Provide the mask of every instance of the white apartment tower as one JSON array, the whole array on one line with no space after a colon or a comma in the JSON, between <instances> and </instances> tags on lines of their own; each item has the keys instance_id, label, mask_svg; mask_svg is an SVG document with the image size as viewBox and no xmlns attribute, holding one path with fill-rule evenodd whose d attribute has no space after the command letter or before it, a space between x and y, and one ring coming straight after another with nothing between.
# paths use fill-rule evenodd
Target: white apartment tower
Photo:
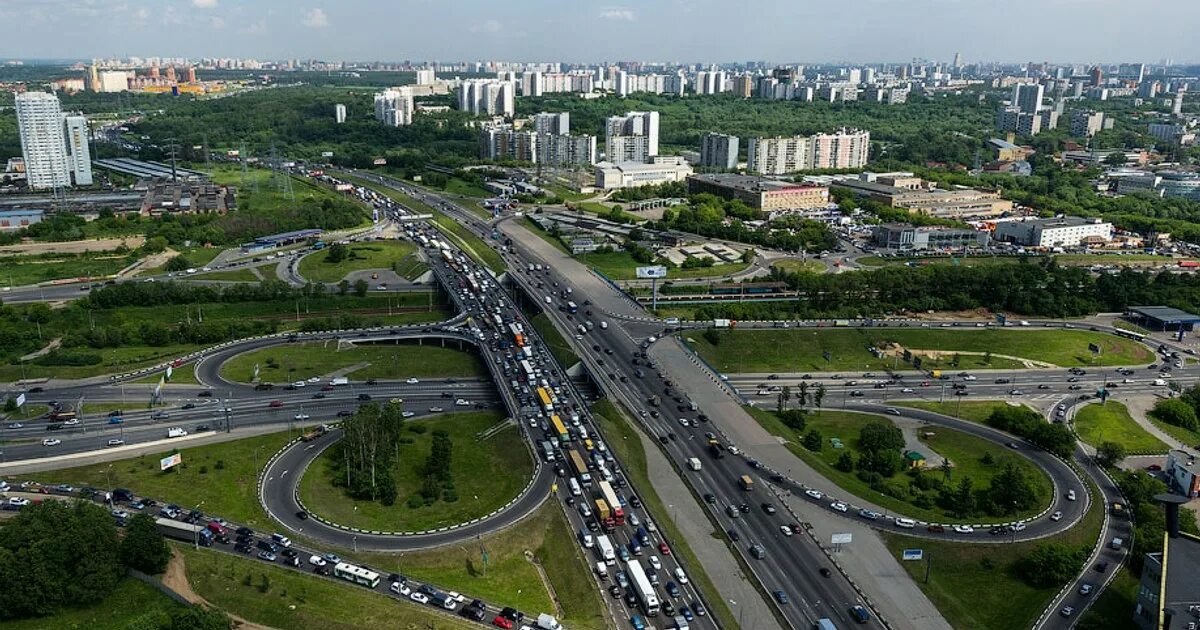
<instances>
[{"instance_id":1,"label":"white apartment tower","mask_svg":"<svg viewBox=\"0 0 1200 630\"><path fill-rule=\"evenodd\" d=\"M606 156L607 160L614 163L629 162L647 162L653 157L658 155L659 123L659 112L629 112L623 116L611 116L605 122Z\"/></svg>"},{"instance_id":2,"label":"white apartment tower","mask_svg":"<svg viewBox=\"0 0 1200 630\"><path fill-rule=\"evenodd\" d=\"M406 87L400 87L387 90L375 94L374 98L375 118L389 126L406 126L412 124L413 120L414 108L412 90Z\"/></svg>"},{"instance_id":3,"label":"white apartment tower","mask_svg":"<svg viewBox=\"0 0 1200 630\"><path fill-rule=\"evenodd\" d=\"M347 115L346 105L340 103L335 105L335 120L337 124L341 124L345 122Z\"/></svg>"},{"instance_id":4,"label":"white apartment tower","mask_svg":"<svg viewBox=\"0 0 1200 630\"><path fill-rule=\"evenodd\" d=\"M514 112L515 82L492 79L463 81L459 88L458 97L458 105L460 110L476 115L488 114L512 117Z\"/></svg>"},{"instance_id":5,"label":"white apartment tower","mask_svg":"<svg viewBox=\"0 0 1200 630\"><path fill-rule=\"evenodd\" d=\"M39 92L29 92L15 95L15 108L29 188L42 189L72 185L72 178L79 185L87 185L92 183L86 118L80 115L64 117L57 97L51 93Z\"/></svg>"},{"instance_id":6,"label":"white apartment tower","mask_svg":"<svg viewBox=\"0 0 1200 630\"><path fill-rule=\"evenodd\" d=\"M748 146L748 171L766 175L779 175L801 170L843 168L858 168L866 165L869 157L869 132L852 129L843 129L833 133L803 136L764 138L750 138Z\"/></svg>"},{"instance_id":7,"label":"white apartment tower","mask_svg":"<svg viewBox=\"0 0 1200 630\"><path fill-rule=\"evenodd\" d=\"M416 77L415 81L417 85L430 85L436 83L436 74L434 69L422 69L416 71Z\"/></svg>"},{"instance_id":8,"label":"white apartment tower","mask_svg":"<svg viewBox=\"0 0 1200 630\"><path fill-rule=\"evenodd\" d=\"M543 73L536 71L528 71L523 73L522 78L522 96L542 96L545 89Z\"/></svg>"}]
</instances>

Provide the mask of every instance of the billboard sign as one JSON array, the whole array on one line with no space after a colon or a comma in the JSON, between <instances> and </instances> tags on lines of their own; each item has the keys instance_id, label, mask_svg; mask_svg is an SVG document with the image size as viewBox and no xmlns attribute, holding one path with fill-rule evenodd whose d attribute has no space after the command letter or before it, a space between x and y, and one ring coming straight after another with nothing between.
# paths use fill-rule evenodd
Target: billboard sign
<instances>
[{"instance_id":1,"label":"billboard sign","mask_svg":"<svg viewBox=\"0 0 1200 630\"><path fill-rule=\"evenodd\" d=\"M169 380L168 381L172 378L173 372L173 366L168 366L167 370L166 371L166 380Z\"/></svg>"},{"instance_id":2,"label":"billboard sign","mask_svg":"<svg viewBox=\"0 0 1200 630\"><path fill-rule=\"evenodd\" d=\"M330 158L334 155L332 151L323 151L320 155L325 158Z\"/></svg>"},{"instance_id":3,"label":"billboard sign","mask_svg":"<svg viewBox=\"0 0 1200 630\"><path fill-rule=\"evenodd\" d=\"M16 397L16 404L19 408L24 405L26 401L26 396L23 392Z\"/></svg>"},{"instance_id":4,"label":"billboard sign","mask_svg":"<svg viewBox=\"0 0 1200 630\"><path fill-rule=\"evenodd\" d=\"M641 266L636 268L636 277L640 279L650 279L667 278L667 270L665 266Z\"/></svg>"},{"instance_id":5,"label":"billboard sign","mask_svg":"<svg viewBox=\"0 0 1200 630\"><path fill-rule=\"evenodd\" d=\"M848 544L852 542L852 533L834 533L831 538L831 544Z\"/></svg>"},{"instance_id":6,"label":"billboard sign","mask_svg":"<svg viewBox=\"0 0 1200 630\"><path fill-rule=\"evenodd\" d=\"M179 452L160 459L160 471L164 471L182 463L182 456Z\"/></svg>"},{"instance_id":7,"label":"billboard sign","mask_svg":"<svg viewBox=\"0 0 1200 630\"><path fill-rule=\"evenodd\" d=\"M919 561L923 559L923 549L904 549L902 552L902 561Z\"/></svg>"}]
</instances>

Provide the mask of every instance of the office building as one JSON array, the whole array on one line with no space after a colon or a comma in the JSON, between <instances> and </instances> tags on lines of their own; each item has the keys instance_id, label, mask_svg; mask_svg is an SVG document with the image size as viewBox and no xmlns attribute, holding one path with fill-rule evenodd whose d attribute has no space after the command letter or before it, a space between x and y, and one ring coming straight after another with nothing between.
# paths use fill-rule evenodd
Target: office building
<instances>
[{"instance_id":1,"label":"office building","mask_svg":"<svg viewBox=\"0 0 1200 630\"><path fill-rule=\"evenodd\" d=\"M544 134L570 134L570 117L569 112L557 112L553 113L541 112L533 116L531 120L532 125L535 131Z\"/></svg>"},{"instance_id":2,"label":"office building","mask_svg":"<svg viewBox=\"0 0 1200 630\"><path fill-rule=\"evenodd\" d=\"M1166 508L1165 532L1161 540L1148 541L1149 547L1156 550L1145 554L1132 622L1141 630L1184 630L1194 618L1192 607L1197 605L1196 589L1200 579L1200 537L1180 530L1180 506L1188 501L1187 497L1168 493L1155 496Z\"/></svg>"},{"instance_id":3,"label":"office building","mask_svg":"<svg viewBox=\"0 0 1200 630\"><path fill-rule=\"evenodd\" d=\"M1032 114L1037 113L1041 108L1044 91L1042 84L1018 84L1013 87L1012 105L1018 108L1020 112Z\"/></svg>"},{"instance_id":4,"label":"office building","mask_svg":"<svg viewBox=\"0 0 1200 630\"><path fill-rule=\"evenodd\" d=\"M33 189L43 189L71 185L71 171L65 136L65 127L59 101L53 94L42 92L16 93L15 106L28 186Z\"/></svg>"},{"instance_id":5,"label":"office building","mask_svg":"<svg viewBox=\"0 0 1200 630\"><path fill-rule=\"evenodd\" d=\"M436 79L436 73L434 69L421 69L416 71L415 82L418 85L430 85L435 83Z\"/></svg>"},{"instance_id":6,"label":"office building","mask_svg":"<svg viewBox=\"0 0 1200 630\"><path fill-rule=\"evenodd\" d=\"M597 163L595 167L596 188L606 190L643 186L682 181L694 171L681 157L659 157L648 163L638 163L634 162L616 163L608 161Z\"/></svg>"},{"instance_id":7,"label":"office building","mask_svg":"<svg viewBox=\"0 0 1200 630\"><path fill-rule=\"evenodd\" d=\"M380 121L389 126L406 126L412 124L414 111L412 91L406 87L388 89L374 95L375 119Z\"/></svg>"},{"instance_id":8,"label":"office building","mask_svg":"<svg viewBox=\"0 0 1200 630\"><path fill-rule=\"evenodd\" d=\"M337 124L341 124L345 122L347 114L346 105L338 103L340 104L335 104L335 120Z\"/></svg>"},{"instance_id":9,"label":"office building","mask_svg":"<svg viewBox=\"0 0 1200 630\"><path fill-rule=\"evenodd\" d=\"M918 226L902 223L889 223L875 226L872 231L873 242L878 246L887 249L901 251L933 250L940 251L985 248L990 240L988 233L980 230L960 229L938 226Z\"/></svg>"},{"instance_id":10,"label":"office building","mask_svg":"<svg viewBox=\"0 0 1200 630\"><path fill-rule=\"evenodd\" d=\"M709 193L725 199L739 199L747 205L766 213L781 210L822 208L829 204L829 189L825 186L787 182L755 176L735 174L696 174L687 177L688 189L689 194Z\"/></svg>"},{"instance_id":11,"label":"office building","mask_svg":"<svg viewBox=\"0 0 1200 630\"><path fill-rule=\"evenodd\" d=\"M843 129L833 133L803 136L765 138L750 138L748 146L748 170L759 174L774 175L784 174L800 170L846 168L859 168L866 165L869 155L869 132L850 129Z\"/></svg>"},{"instance_id":12,"label":"office building","mask_svg":"<svg viewBox=\"0 0 1200 630\"><path fill-rule=\"evenodd\" d=\"M729 170L736 168L739 148L739 138L735 136L713 133L706 133L701 137L700 158L701 167Z\"/></svg>"},{"instance_id":13,"label":"office building","mask_svg":"<svg viewBox=\"0 0 1200 630\"><path fill-rule=\"evenodd\" d=\"M90 135L87 118L81 114L66 115L63 120L65 127L65 137L68 165L76 186L90 186L93 182L89 142Z\"/></svg>"},{"instance_id":14,"label":"office building","mask_svg":"<svg viewBox=\"0 0 1200 630\"><path fill-rule=\"evenodd\" d=\"M1071 111L1070 122L1070 132L1072 136L1090 138L1103 129L1104 123L1104 116L1103 112L1094 112L1079 110Z\"/></svg>"},{"instance_id":15,"label":"office building","mask_svg":"<svg viewBox=\"0 0 1200 630\"><path fill-rule=\"evenodd\" d=\"M1050 248L1058 247L1062 248L1077 247L1084 244L1085 240L1097 239L1106 242L1112 240L1113 227L1111 223L1099 220L1072 216L1064 216L1047 219L1032 218L1010 221L1003 221L996 224L994 236L996 240L1010 242L1029 247Z\"/></svg>"},{"instance_id":16,"label":"office building","mask_svg":"<svg viewBox=\"0 0 1200 630\"><path fill-rule=\"evenodd\" d=\"M659 123L659 113L655 111L649 112L629 112L623 116L614 116L607 118L605 123L606 155L607 161L616 163L629 162L647 162L653 157L658 155Z\"/></svg>"},{"instance_id":17,"label":"office building","mask_svg":"<svg viewBox=\"0 0 1200 630\"><path fill-rule=\"evenodd\" d=\"M513 82L494 79L475 79L464 81L459 85L457 97L458 109L476 115L487 115L512 117L514 113L514 96L515 87Z\"/></svg>"}]
</instances>

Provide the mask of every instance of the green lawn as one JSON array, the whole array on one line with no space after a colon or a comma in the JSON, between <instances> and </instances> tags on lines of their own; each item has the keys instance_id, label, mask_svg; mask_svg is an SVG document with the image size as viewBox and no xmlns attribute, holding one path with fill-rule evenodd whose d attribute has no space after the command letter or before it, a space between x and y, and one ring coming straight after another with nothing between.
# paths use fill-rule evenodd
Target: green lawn
<instances>
[{"instance_id":1,"label":"green lawn","mask_svg":"<svg viewBox=\"0 0 1200 630\"><path fill-rule=\"evenodd\" d=\"M194 373L194 363L189 363L172 370L172 377L167 383L168 389L171 384L199 384ZM162 374L153 374L130 382L136 383L158 383Z\"/></svg>"},{"instance_id":2,"label":"green lawn","mask_svg":"<svg viewBox=\"0 0 1200 630\"><path fill-rule=\"evenodd\" d=\"M428 265L414 255L409 255L402 259L393 263L391 267L396 274L409 280L415 280L429 270Z\"/></svg>"},{"instance_id":3,"label":"green lawn","mask_svg":"<svg viewBox=\"0 0 1200 630\"><path fill-rule=\"evenodd\" d=\"M329 263L330 249L318 251L301 258L299 266L299 274L307 280L332 284L341 281L351 271L374 269L388 269L408 256L415 254L416 246L410 242L400 241L371 241L350 244L346 246L348 253L346 258L336 263Z\"/></svg>"},{"instance_id":4,"label":"green lawn","mask_svg":"<svg viewBox=\"0 0 1200 630\"><path fill-rule=\"evenodd\" d=\"M220 271L198 274L192 277L199 280L216 280L236 282L259 282L265 279L275 279L274 269L272 265L266 265L261 268L262 277L258 276L251 268L247 267L232 270Z\"/></svg>"},{"instance_id":5,"label":"green lawn","mask_svg":"<svg viewBox=\"0 0 1200 630\"><path fill-rule=\"evenodd\" d=\"M252 622L283 630L386 628L457 629L465 630L479 627L453 615L435 613L430 607L403 599L385 596L351 584L322 578L255 559L194 549L186 545L172 543L173 547L183 554L189 583L200 596L222 610Z\"/></svg>"},{"instance_id":6,"label":"green lawn","mask_svg":"<svg viewBox=\"0 0 1200 630\"><path fill-rule=\"evenodd\" d=\"M816 260L786 259L780 259L772 262L770 266L777 268L781 271L789 273L805 272L810 273L824 273L827 268L824 264Z\"/></svg>"},{"instance_id":7,"label":"green lawn","mask_svg":"<svg viewBox=\"0 0 1200 630\"><path fill-rule=\"evenodd\" d=\"M513 606L525 611L554 613L554 602L550 594L550 587L556 594L565 614L558 619L568 628L605 629L603 604L589 572L590 555L585 557L575 541L576 537L557 504L549 500L532 514L514 526L469 542L429 550L393 554L364 552L344 554L386 571L392 571L430 582L442 588L457 590L496 604ZM488 552L488 565L484 571L480 546ZM549 583L540 576L535 562L540 564Z\"/></svg>"},{"instance_id":8,"label":"green lawn","mask_svg":"<svg viewBox=\"0 0 1200 630\"><path fill-rule=\"evenodd\" d=\"M971 266L997 264L1016 264L1020 262L1020 257L1010 256L926 256L904 257L882 257L873 255L856 258L856 262L865 267L873 267L903 265L911 262L919 265L940 264Z\"/></svg>"},{"instance_id":9,"label":"green lawn","mask_svg":"<svg viewBox=\"0 0 1200 630\"><path fill-rule=\"evenodd\" d=\"M935 504L925 509L914 504L917 491L910 487L911 478L903 472L883 481L894 494L885 494L858 478L854 472L847 473L834 466L843 452L851 452L858 458L857 444L860 429L871 421L888 419L865 414L837 411L820 411L809 415L806 430L818 430L823 437L824 446L820 452L811 452L800 444L801 434L783 424L773 413L748 406L747 411L769 432L788 440L786 447L813 468L845 490L889 510L915 518L940 522L957 519ZM994 475L998 473L1010 462L1023 470L1032 484L1037 501L1034 507L1014 516L1024 518L1042 511L1051 499L1052 485L1047 475L1030 461L1004 448L968 434L941 427L929 427L922 430L921 440L934 451L950 460L953 466L953 483L968 477L972 479L976 489L986 488ZM925 474L942 481L942 472L929 470ZM844 445L842 449L834 448L832 438L839 438ZM994 461L987 465L981 460L988 454ZM936 498L936 489L928 492L930 499ZM923 433L934 433L931 438Z\"/></svg>"},{"instance_id":10,"label":"green lawn","mask_svg":"<svg viewBox=\"0 0 1200 630\"><path fill-rule=\"evenodd\" d=\"M1059 254L1054 257L1057 262L1064 265L1089 265L1098 264L1124 266L1138 266L1175 264L1181 259L1165 256L1142 254Z\"/></svg>"},{"instance_id":11,"label":"green lawn","mask_svg":"<svg viewBox=\"0 0 1200 630\"><path fill-rule=\"evenodd\" d=\"M523 223L528 230L556 248L561 252L570 256L570 251L559 239L552 235L544 229L530 216L524 216Z\"/></svg>"},{"instance_id":12,"label":"green lawn","mask_svg":"<svg viewBox=\"0 0 1200 630\"><path fill-rule=\"evenodd\" d=\"M81 350L99 355L103 360L100 364L81 366L40 365L35 363L27 362L23 370L19 364L0 365L0 380L17 380L24 375L28 378L51 378L74 379L114 373L122 373L159 364L165 360L185 355L201 347L197 345L174 344L166 346L127 346L116 348L93 349L85 348Z\"/></svg>"},{"instance_id":13,"label":"green lawn","mask_svg":"<svg viewBox=\"0 0 1200 630\"><path fill-rule=\"evenodd\" d=\"M342 488L333 486L333 448L326 450L305 473L300 486L300 498L310 511L340 524L370 530L395 531L418 531L459 524L490 513L517 496L532 476L533 467L528 450L516 428L509 426L482 442L475 436L502 421L504 415L494 412L451 413L434 419L407 421L409 443L399 445L394 472L397 489L397 499L394 505L386 506L376 502L354 500L346 496ZM418 493L424 480L423 470L431 447L432 431L447 430L453 443L451 474L459 499L451 503L440 500L429 506L413 508L407 504L409 497ZM421 433L414 432L418 428L427 429Z\"/></svg>"},{"instance_id":14,"label":"green lawn","mask_svg":"<svg viewBox=\"0 0 1200 630\"><path fill-rule=\"evenodd\" d=\"M112 592L100 602L83 607L69 609L48 617L0 621L0 630L42 630L50 628L57 630L127 630L138 619L149 614L160 612L166 614L181 606L149 585L132 578L121 579Z\"/></svg>"},{"instance_id":15,"label":"green lawn","mask_svg":"<svg viewBox=\"0 0 1200 630\"><path fill-rule=\"evenodd\" d=\"M0 256L0 283L4 286L22 286L56 280L86 277L95 278L113 275L136 260L136 256L109 251L79 254L58 253L54 254Z\"/></svg>"},{"instance_id":16,"label":"green lawn","mask_svg":"<svg viewBox=\"0 0 1200 630\"><path fill-rule=\"evenodd\" d=\"M181 255L184 256L191 266L198 269L206 265L218 256L226 248L217 246L215 247L184 247L172 248ZM153 275L164 272L167 260L163 260L161 264L150 267L143 266L138 268L138 273L142 275Z\"/></svg>"},{"instance_id":17,"label":"green lawn","mask_svg":"<svg viewBox=\"0 0 1200 630\"><path fill-rule=\"evenodd\" d=\"M927 401L897 401L893 405L926 410L979 423L984 423L994 410L1007 405L1005 401L991 400L962 401L960 396L957 400L945 402Z\"/></svg>"},{"instance_id":18,"label":"green lawn","mask_svg":"<svg viewBox=\"0 0 1200 630\"><path fill-rule=\"evenodd\" d=\"M296 434L287 431L203 446L179 448L183 464L166 472L160 471L159 461L173 450L102 464L97 464L33 474L32 478L39 481L105 488L126 487L140 494L189 508L203 502L202 511L259 528L269 527L271 522L261 507L256 495L256 481L259 468Z\"/></svg>"},{"instance_id":19,"label":"green lawn","mask_svg":"<svg viewBox=\"0 0 1200 630\"><path fill-rule=\"evenodd\" d=\"M478 185L455 177L450 177L447 181L444 191L450 194L485 199L495 195Z\"/></svg>"},{"instance_id":20,"label":"green lawn","mask_svg":"<svg viewBox=\"0 0 1200 630\"><path fill-rule=\"evenodd\" d=\"M433 215L432 222L443 235L452 240L470 256L497 274L501 273L506 269L506 265L498 253L490 247L476 234L466 227L425 203L405 194L370 181L347 175L348 180L376 191L405 206L419 213L428 213Z\"/></svg>"},{"instance_id":21,"label":"green lawn","mask_svg":"<svg viewBox=\"0 0 1200 630\"><path fill-rule=\"evenodd\" d=\"M530 321L541 337L543 341L558 361L562 367L566 368L579 362L579 358L558 331L547 315L543 313L533 317Z\"/></svg>"},{"instance_id":22,"label":"green lawn","mask_svg":"<svg viewBox=\"0 0 1200 630\"><path fill-rule=\"evenodd\" d=\"M717 332L717 346L712 343L707 335L698 331L689 333L687 338L698 353L720 371L724 373L856 370L884 370L896 364L895 358L878 359L866 349L894 343L913 351L939 351L949 353L938 360L926 358L923 368L952 369L953 352L991 352L1051 363L1060 366L1092 366L1094 362L1088 347L1089 343L1100 344L1106 366L1149 363L1153 358L1152 351L1135 341L1103 333L1079 330L947 329L832 328L817 330L808 329L722 330ZM985 359L984 355L961 355L959 368L978 368ZM827 351L831 353L831 360L827 362L822 355ZM993 366L999 366L999 357L993 357Z\"/></svg>"},{"instance_id":23,"label":"green lawn","mask_svg":"<svg viewBox=\"0 0 1200 630\"><path fill-rule=\"evenodd\" d=\"M601 399L592 406L592 411L605 438L606 445L610 447L639 491L639 496L649 512L660 516L655 522L673 541L673 552L680 555L691 569L690 576L694 580L723 627L738 628L736 619L727 603L722 597L676 524L666 516L670 513L665 504L657 494L649 477L646 460L646 453L641 440L626 414L619 410L607 399ZM713 536L721 536L716 531Z\"/></svg>"},{"instance_id":24,"label":"green lawn","mask_svg":"<svg viewBox=\"0 0 1200 630\"><path fill-rule=\"evenodd\" d=\"M636 268L646 264L636 261L627 251L613 251L615 252L582 254L576 257L580 262L599 271L612 280L628 280L636 278ZM673 268L668 268L668 279L680 279L718 277L728 276L745 270L749 264L740 262L732 263L710 267L689 269Z\"/></svg>"},{"instance_id":25,"label":"green lawn","mask_svg":"<svg viewBox=\"0 0 1200 630\"><path fill-rule=\"evenodd\" d=\"M1090 404L1084 406L1076 412L1074 419L1075 428L1081 440L1093 446L1109 441L1121 444L1130 453L1164 453L1169 450L1168 446L1140 426L1130 415L1124 404L1111 400L1103 404Z\"/></svg>"},{"instance_id":26,"label":"green lawn","mask_svg":"<svg viewBox=\"0 0 1200 630\"><path fill-rule=\"evenodd\" d=\"M336 343L294 343L265 348L237 355L222 365L221 374L227 379L238 382L252 382L255 364L259 365L259 380L263 382L285 383L327 374L355 365L368 364L347 374L353 380L378 379L466 377L486 375L486 369L476 352L441 347L435 342L428 342L424 345L407 344L389 345L361 344L350 349L336 350Z\"/></svg>"},{"instance_id":27,"label":"green lawn","mask_svg":"<svg viewBox=\"0 0 1200 630\"><path fill-rule=\"evenodd\" d=\"M1152 416L1150 416L1151 423L1158 428L1177 440L1188 446L1194 446L1200 443L1200 433L1195 432L1187 429L1166 423L1156 419Z\"/></svg>"},{"instance_id":28,"label":"green lawn","mask_svg":"<svg viewBox=\"0 0 1200 630\"><path fill-rule=\"evenodd\" d=\"M1034 587L1021 580L1017 572L1018 562L1042 542L1056 542L1090 549L1099 534L1103 516L1101 503L1095 500L1082 522L1066 532L1045 540L1012 544L970 544L917 538L885 532L881 534L890 550L899 562L904 549L922 549L930 561L930 582L925 582L926 562L900 561L915 582L937 607L952 627L985 630L1023 630L1029 628L1062 585L1042 588ZM977 532L976 536L988 537L987 532ZM1090 483L1089 491L1096 492Z\"/></svg>"}]
</instances>

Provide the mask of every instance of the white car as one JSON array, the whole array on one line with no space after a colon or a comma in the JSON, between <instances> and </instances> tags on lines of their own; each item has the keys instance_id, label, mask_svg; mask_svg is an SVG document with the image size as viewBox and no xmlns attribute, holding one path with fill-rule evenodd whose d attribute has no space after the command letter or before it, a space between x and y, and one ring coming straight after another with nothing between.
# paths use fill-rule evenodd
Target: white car
<instances>
[{"instance_id":1,"label":"white car","mask_svg":"<svg viewBox=\"0 0 1200 630\"><path fill-rule=\"evenodd\" d=\"M409 411L405 411L403 412L402 413L402 417L405 418L410 418L414 416L415 416L415 412Z\"/></svg>"},{"instance_id":2,"label":"white car","mask_svg":"<svg viewBox=\"0 0 1200 630\"><path fill-rule=\"evenodd\" d=\"M308 420L310 417L310 415L305 413L299 413L294 416L294 419L300 421L304 420Z\"/></svg>"},{"instance_id":3,"label":"white car","mask_svg":"<svg viewBox=\"0 0 1200 630\"><path fill-rule=\"evenodd\" d=\"M392 582L390 586L391 592L395 593L401 596L410 596L412 592L410 588L398 582Z\"/></svg>"},{"instance_id":4,"label":"white car","mask_svg":"<svg viewBox=\"0 0 1200 630\"><path fill-rule=\"evenodd\" d=\"M327 561L323 558L317 555L312 555L309 559L309 563L315 566L322 567L327 566Z\"/></svg>"},{"instance_id":5,"label":"white car","mask_svg":"<svg viewBox=\"0 0 1200 630\"><path fill-rule=\"evenodd\" d=\"M42 446L56 446L62 443L60 439L54 438L47 438L42 440Z\"/></svg>"},{"instance_id":6,"label":"white car","mask_svg":"<svg viewBox=\"0 0 1200 630\"><path fill-rule=\"evenodd\" d=\"M689 584L689 579L685 572L681 567L677 567L674 572L677 579L680 584Z\"/></svg>"},{"instance_id":7,"label":"white car","mask_svg":"<svg viewBox=\"0 0 1200 630\"><path fill-rule=\"evenodd\" d=\"M1071 501L1075 501L1076 499L1076 494L1074 489L1069 489L1066 494L1067 499Z\"/></svg>"},{"instance_id":8,"label":"white car","mask_svg":"<svg viewBox=\"0 0 1200 630\"><path fill-rule=\"evenodd\" d=\"M1011 529L1016 532L1022 531L1026 529L1027 525L1022 521L1014 523L1011 527Z\"/></svg>"},{"instance_id":9,"label":"white car","mask_svg":"<svg viewBox=\"0 0 1200 630\"><path fill-rule=\"evenodd\" d=\"M31 501L29 499L21 497L12 497L8 499L8 505L16 507L21 507L26 506L31 504Z\"/></svg>"},{"instance_id":10,"label":"white car","mask_svg":"<svg viewBox=\"0 0 1200 630\"><path fill-rule=\"evenodd\" d=\"M429 604L429 597L423 593L417 592L413 592L408 596L412 601L423 604Z\"/></svg>"},{"instance_id":11,"label":"white car","mask_svg":"<svg viewBox=\"0 0 1200 630\"><path fill-rule=\"evenodd\" d=\"M107 441L107 446L112 447L124 445L125 441L123 439L115 438Z\"/></svg>"},{"instance_id":12,"label":"white car","mask_svg":"<svg viewBox=\"0 0 1200 630\"><path fill-rule=\"evenodd\" d=\"M846 513L848 510L848 505L845 503L840 501L836 501L830 504L831 509L841 512Z\"/></svg>"},{"instance_id":13,"label":"white car","mask_svg":"<svg viewBox=\"0 0 1200 630\"><path fill-rule=\"evenodd\" d=\"M79 420L77 418L73 418L71 419L66 420L62 423L66 426L72 426L77 425L79 424Z\"/></svg>"},{"instance_id":14,"label":"white car","mask_svg":"<svg viewBox=\"0 0 1200 630\"><path fill-rule=\"evenodd\" d=\"M823 498L824 496L822 492L814 489L810 489L805 491L806 495L814 499L819 500Z\"/></svg>"},{"instance_id":15,"label":"white car","mask_svg":"<svg viewBox=\"0 0 1200 630\"><path fill-rule=\"evenodd\" d=\"M122 509L114 509L109 513L114 517L120 519L126 519L129 517L129 513Z\"/></svg>"},{"instance_id":16,"label":"white car","mask_svg":"<svg viewBox=\"0 0 1200 630\"><path fill-rule=\"evenodd\" d=\"M432 406L434 407L429 407L429 412L435 413L444 411L443 410L443 408L438 406Z\"/></svg>"},{"instance_id":17,"label":"white car","mask_svg":"<svg viewBox=\"0 0 1200 630\"><path fill-rule=\"evenodd\" d=\"M781 525L780 530L784 535L789 537L794 534L792 528L787 525Z\"/></svg>"},{"instance_id":18,"label":"white car","mask_svg":"<svg viewBox=\"0 0 1200 630\"><path fill-rule=\"evenodd\" d=\"M411 377L405 380L406 385L407 384L418 384L420 381L416 378Z\"/></svg>"},{"instance_id":19,"label":"white car","mask_svg":"<svg viewBox=\"0 0 1200 630\"><path fill-rule=\"evenodd\" d=\"M908 387L901 389L902 393L909 394L914 393L914 390L911 388L906 388Z\"/></svg>"},{"instance_id":20,"label":"white car","mask_svg":"<svg viewBox=\"0 0 1200 630\"><path fill-rule=\"evenodd\" d=\"M458 406L470 406L471 402L465 399L459 399L455 400L455 405Z\"/></svg>"},{"instance_id":21,"label":"white car","mask_svg":"<svg viewBox=\"0 0 1200 630\"><path fill-rule=\"evenodd\" d=\"M657 556L650 556L649 561L650 565L656 570L661 570L662 567L661 562Z\"/></svg>"},{"instance_id":22,"label":"white car","mask_svg":"<svg viewBox=\"0 0 1200 630\"><path fill-rule=\"evenodd\" d=\"M1061 511L1056 511L1049 517L1053 521L1058 521L1062 519L1063 515Z\"/></svg>"},{"instance_id":23,"label":"white car","mask_svg":"<svg viewBox=\"0 0 1200 630\"><path fill-rule=\"evenodd\" d=\"M954 525L953 530L958 533L967 534L973 533L974 531L973 527L969 525Z\"/></svg>"},{"instance_id":24,"label":"white car","mask_svg":"<svg viewBox=\"0 0 1200 630\"><path fill-rule=\"evenodd\" d=\"M306 386L307 384L305 381L301 380L293 383L292 382L293 387L298 388L302 388Z\"/></svg>"}]
</instances>

